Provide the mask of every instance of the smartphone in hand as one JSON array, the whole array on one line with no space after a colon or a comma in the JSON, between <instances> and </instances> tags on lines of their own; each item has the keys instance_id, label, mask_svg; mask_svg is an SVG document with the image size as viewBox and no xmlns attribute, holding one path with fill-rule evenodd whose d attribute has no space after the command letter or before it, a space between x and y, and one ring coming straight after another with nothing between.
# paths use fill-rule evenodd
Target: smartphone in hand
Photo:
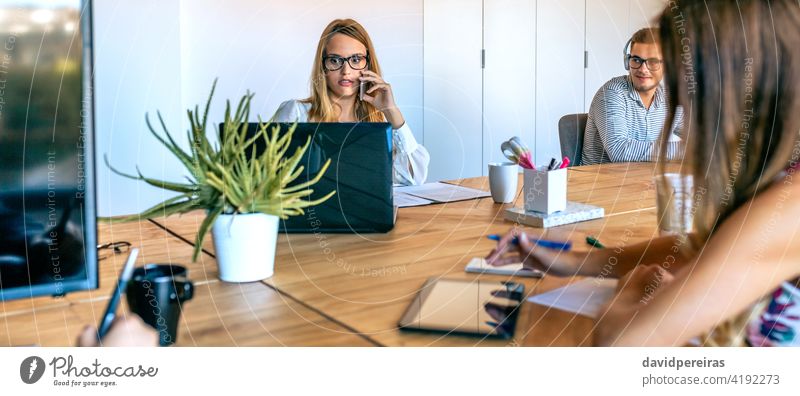
<instances>
[{"instance_id":1,"label":"smartphone in hand","mask_svg":"<svg viewBox=\"0 0 800 396\"><path fill-rule=\"evenodd\" d=\"M366 91L368 90L370 86L369 82L365 81L366 80L359 79L359 100L363 101L364 100L364 96L367 95ZM361 77L363 77L365 73L361 72ZM369 69L364 69L367 70Z\"/></svg>"},{"instance_id":2,"label":"smartphone in hand","mask_svg":"<svg viewBox=\"0 0 800 396\"><path fill-rule=\"evenodd\" d=\"M131 278L138 253L137 247L130 250L129 255L124 265L116 286L110 298L108 305L104 314L101 318L97 331L98 340L101 340L108 332L116 316L116 312L121 299L121 294L125 292L128 283Z\"/></svg>"}]
</instances>

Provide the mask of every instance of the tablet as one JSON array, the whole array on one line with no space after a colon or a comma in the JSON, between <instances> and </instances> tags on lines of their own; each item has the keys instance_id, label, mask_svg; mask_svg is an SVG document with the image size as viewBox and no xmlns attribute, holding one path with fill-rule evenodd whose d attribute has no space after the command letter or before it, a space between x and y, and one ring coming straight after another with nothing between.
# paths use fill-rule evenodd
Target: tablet
<instances>
[{"instance_id":1,"label":"tablet","mask_svg":"<svg viewBox=\"0 0 800 396\"><path fill-rule=\"evenodd\" d=\"M403 330L440 332L506 338L513 337L517 316L524 297L524 285L515 282L477 281L430 278L425 283L400 320L399 327Z\"/></svg>"}]
</instances>

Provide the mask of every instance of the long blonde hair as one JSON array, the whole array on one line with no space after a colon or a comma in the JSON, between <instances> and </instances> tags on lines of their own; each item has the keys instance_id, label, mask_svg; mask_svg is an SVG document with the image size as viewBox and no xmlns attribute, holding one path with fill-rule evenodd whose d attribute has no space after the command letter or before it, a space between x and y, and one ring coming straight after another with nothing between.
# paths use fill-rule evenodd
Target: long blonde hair
<instances>
[{"instance_id":1,"label":"long blonde hair","mask_svg":"<svg viewBox=\"0 0 800 396\"><path fill-rule=\"evenodd\" d=\"M797 164L800 147L800 57L796 45L800 40L800 9L796 0L776 0L769 2L761 0L680 0L669 3L660 19L660 31L669 109L664 128L671 127L677 105L683 107L686 148L683 172L692 174L695 191L692 249L697 249L706 243L716 228L737 209L763 191L785 170ZM740 345L744 328L754 310L745 310L741 314L718 326L703 338L706 345ZM669 132L666 128L662 134L659 171L663 174L666 169L665 161Z\"/></svg>"},{"instance_id":2,"label":"long blonde hair","mask_svg":"<svg viewBox=\"0 0 800 396\"><path fill-rule=\"evenodd\" d=\"M331 22L324 30L319 41L312 69L310 84L311 96L302 102L311 104L308 114L309 121L316 122L338 122L336 110L328 89L323 62L324 58L327 54L325 50L328 43L335 34L342 34L358 41L367 48L368 70L372 71L381 76L381 72L373 44L367 32L359 23L352 19L338 19ZM385 118L381 112L368 102L357 100L355 106L355 115L358 120L364 122L384 122Z\"/></svg>"}]
</instances>

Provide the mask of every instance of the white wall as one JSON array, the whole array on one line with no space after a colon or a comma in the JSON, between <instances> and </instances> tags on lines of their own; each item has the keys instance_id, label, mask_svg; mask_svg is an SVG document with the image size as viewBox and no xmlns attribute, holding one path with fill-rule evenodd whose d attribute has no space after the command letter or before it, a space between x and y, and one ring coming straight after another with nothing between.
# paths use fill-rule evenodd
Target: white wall
<instances>
[{"instance_id":1,"label":"white wall","mask_svg":"<svg viewBox=\"0 0 800 396\"><path fill-rule=\"evenodd\" d=\"M158 189L112 174L103 161L104 154L116 168L134 174L138 165L143 174L157 178L178 179L182 174L179 163L146 131L144 114L160 109L173 133L183 132L179 128L183 110L181 100L179 12L179 2L152 0L103 0L94 2L95 110L95 133L96 137L98 214L102 216L136 213L170 196Z\"/></svg>"},{"instance_id":2,"label":"white wall","mask_svg":"<svg viewBox=\"0 0 800 396\"><path fill-rule=\"evenodd\" d=\"M222 117L225 99L238 100L248 89L255 92L253 111L265 118L270 118L281 102L290 99L307 97L309 93L309 80L314 55L320 35L327 24L336 18L353 18L363 25L372 38L386 81L392 84L396 100L416 137L422 142L422 1L358 0L325 1L305 0L227 0L191 0L182 2L181 13L182 37L182 67L183 99L186 104L204 103L214 78L219 77L216 106L210 113L218 119Z\"/></svg>"},{"instance_id":3,"label":"white wall","mask_svg":"<svg viewBox=\"0 0 800 396\"><path fill-rule=\"evenodd\" d=\"M215 125L223 116L225 98L236 102L248 89L256 93L251 120L270 117L283 100L308 97L308 84L314 53L322 30L333 19L351 17L362 23L371 35L386 80L392 84L396 100L408 124L419 140L423 142L422 103L422 1L360 0L323 1L237 0L222 1L202 0L163 1L147 0L104 0L95 2L97 135L99 159L107 152L116 168L133 172L137 163L145 175L178 181L184 174L182 167L145 131L143 114L160 110L172 131L182 142L187 125L185 110L205 103L214 78L220 79L209 121ZM101 160L98 164L98 207L100 215L115 215L139 212L167 197L158 189L113 175Z\"/></svg>"}]
</instances>

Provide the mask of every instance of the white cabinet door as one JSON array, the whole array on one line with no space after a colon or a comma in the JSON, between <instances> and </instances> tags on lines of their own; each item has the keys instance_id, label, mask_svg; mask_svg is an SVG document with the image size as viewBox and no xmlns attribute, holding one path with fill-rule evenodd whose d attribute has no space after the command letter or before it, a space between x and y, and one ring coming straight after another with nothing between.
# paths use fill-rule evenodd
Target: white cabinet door
<instances>
[{"instance_id":1,"label":"white cabinet door","mask_svg":"<svg viewBox=\"0 0 800 396\"><path fill-rule=\"evenodd\" d=\"M633 32L630 27L629 18L631 0L593 0L587 1L586 40L586 49L588 56L588 66L586 70L585 97L585 103L584 112L588 112L592 99L601 86L613 77L626 74L623 52L625 44Z\"/></svg>"},{"instance_id":2,"label":"white cabinet door","mask_svg":"<svg viewBox=\"0 0 800 396\"><path fill-rule=\"evenodd\" d=\"M481 60L482 28L482 0L424 0L424 95L424 144L431 154L429 181L446 180L481 175L484 164L482 157L482 82Z\"/></svg>"},{"instance_id":3,"label":"white cabinet door","mask_svg":"<svg viewBox=\"0 0 800 396\"><path fill-rule=\"evenodd\" d=\"M488 162L504 161L498 146L503 140L515 135L521 136L530 146L537 164L547 164L552 157L561 158L557 123L563 115L587 112L596 91L611 78L625 73L623 65L623 45L634 31L646 25L664 8L665 0L424 0L424 143L431 153L430 180L436 180L485 175ZM481 49L485 49L485 68L481 71ZM585 69L585 50L588 54L588 64Z\"/></svg>"},{"instance_id":4,"label":"white cabinet door","mask_svg":"<svg viewBox=\"0 0 800 396\"><path fill-rule=\"evenodd\" d=\"M483 103L483 145L484 159L483 174L487 172L486 163L507 161L500 151L500 143L513 136L520 136L534 151L535 135L535 101L536 83L535 79L536 39L536 0L484 0L484 28L483 35L486 54L484 70Z\"/></svg>"},{"instance_id":5,"label":"white cabinet door","mask_svg":"<svg viewBox=\"0 0 800 396\"><path fill-rule=\"evenodd\" d=\"M548 163L551 157L561 158L558 131L558 122L561 117L567 114L584 112L584 51L585 29L585 0L537 0L536 29L536 85L535 112L536 122L535 161L536 165Z\"/></svg>"}]
</instances>

